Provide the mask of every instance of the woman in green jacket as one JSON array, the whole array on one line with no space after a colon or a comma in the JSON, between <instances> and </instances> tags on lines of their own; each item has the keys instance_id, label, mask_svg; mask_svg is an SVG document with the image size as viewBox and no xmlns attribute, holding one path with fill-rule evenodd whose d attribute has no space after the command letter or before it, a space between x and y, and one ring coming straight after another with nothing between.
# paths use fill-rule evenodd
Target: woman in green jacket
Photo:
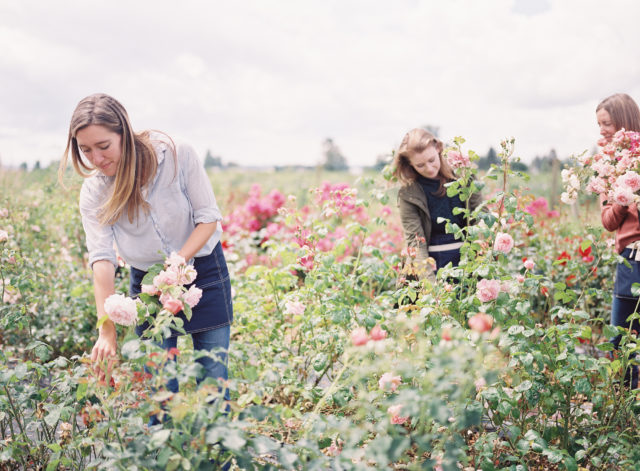
<instances>
[{"instance_id":1,"label":"woman in green jacket","mask_svg":"<svg viewBox=\"0 0 640 471\"><path fill-rule=\"evenodd\" d=\"M463 214L453 214L454 207L466 208L466 203L462 202L458 196L447 197L445 184L458 179L443 156L443 143L430 133L422 129L413 129L405 135L396 153L394 174L402 184L398 194L398 204L406 242L413 253L414 265L419 267L417 275L421 278L428 277L433 279L435 274L427 262L429 257L435 259L435 270L439 269L450 262L455 266L459 265L462 241L456 239L454 235L445 232L446 222L438 222L438 218L445 218L461 227L468 225ZM474 193L469 200L469 210L474 210L482 200L480 193Z\"/></svg>"}]
</instances>

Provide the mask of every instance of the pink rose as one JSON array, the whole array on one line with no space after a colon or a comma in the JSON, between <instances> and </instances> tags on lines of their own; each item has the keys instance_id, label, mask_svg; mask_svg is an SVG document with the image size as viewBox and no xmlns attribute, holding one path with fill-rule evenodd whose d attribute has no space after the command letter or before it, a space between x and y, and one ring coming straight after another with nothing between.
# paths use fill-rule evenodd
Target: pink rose
<instances>
[{"instance_id":1,"label":"pink rose","mask_svg":"<svg viewBox=\"0 0 640 471\"><path fill-rule=\"evenodd\" d=\"M153 285L142 284L141 287L141 292L150 295L155 295L159 294L159 292L157 288Z\"/></svg>"},{"instance_id":2,"label":"pink rose","mask_svg":"<svg viewBox=\"0 0 640 471\"><path fill-rule=\"evenodd\" d=\"M525 277L523 275L519 274L517 275L516 276L516 281L518 281L518 283L523 283L525 281Z\"/></svg>"},{"instance_id":3,"label":"pink rose","mask_svg":"<svg viewBox=\"0 0 640 471\"><path fill-rule=\"evenodd\" d=\"M494 246L494 250L508 254L512 249L514 245L514 240L509 234L500 232L496 236Z\"/></svg>"},{"instance_id":4,"label":"pink rose","mask_svg":"<svg viewBox=\"0 0 640 471\"><path fill-rule=\"evenodd\" d=\"M534 268L535 264L532 260L528 259L524 262L524 266L527 270L531 270Z\"/></svg>"},{"instance_id":5,"label":"pink rose","mask_svg":"<svg viewBox=\"0 0 640 471\"><path fill-rule=\"evenodd\" d=\"M104 301L104 308L107 315L114 323L127 326L135 325L137 322L137 307L136 302L133 298L126 297L122 294L112 294Z\"/></svg>"},{"instance_id":6,"label":"pink rose","mask_svg":"<svg viewBox=\"0 0 640 471\"><path fill-rule=\"evenodd\" d=\"M196 306L199 302L201 298L202 294L202 290L194 285L193 285L184 293L183 298L184 302L192 308Z\"/></svg>"},{"instance_id":7,"label":"pink rose","mask_svg":"<svg viewBox=\"0 0 640 471\"><path fill-rule=\"evenodd\" d=\"M390 389L391 392L395 392L397 388L402 382L401 376L395 376L391 373L387 372L380 377L379 381L379 385L380 389L385 390Z\"/></svg>"},{"instance_id":8,"label":"pink rose","mask_svg":"<svg viewBox=\"0 0 640 471\"><path fill-rule=\"evenodd\" d=\"M628 171L622 175L618 178L617 182L621 183L621 184L630 188L632 192L637 192L640 188L640 175L633 171Z\"/></svg>"},{"instance_id":9,"label":"pink rose","mask_svg":"<svg viewBox=\"0 0 640 471\"><path fill-rule=\"evenodd\" d=\"M7 208L0 208L0 218L6 218L8 217L9 213Z\"/></svg>"},{"instance_id":10,"label":"pink rose","mask_svg":"<svg viewBox=\"0 0 640 471\"><path fill-rule=\"evenodd\" d=\"M8 240L8 235L7 231L1 230L0 231L0 242L4 242L4 241Z\"/></svg>"},{"instance_id":11,"label":"pink rose","mask_svg":"<svg viewBox=\"0 0 640 471\"><path fill-rule=\"evenodd\" d=\"M164 309L165 309L175 315L176 314L181 311L184 307L183 303L179 300L167 293L165 293L160 296L160 301Z\"/></svg>"},{"instance_id":12,"label":"pink rose","mask_svg":"<svg viewBox=\"0 0 640 471\"><path fill-rule=\"evenodd\" d=\"M614 188L613 193L613 198L614 202L623 206L628 206L634 202L634 195L632 190L627 186L621 185Z\"/></svg>"},{"instance_id":13,"label":"pink rose","mask_svg":"<svg viewBox=\"0 0 640 471\"><path fill-rule=\"evenodd\" d=\"M477 291L476 295L481 302L487 302L497 298L501 288L501 284L499 280L491 280L483 279L478 282L477 287Z\"/></svg>"},{"instance_id":14,"label":"pink rose","mask_svg":"<svg viewBox=\"0 0 640 471\"><path fill-rule=\"evenodd\" d=\"M296 300L294 301L289 301L285 303L285 313L293 315L301 315L303 314L305 310L305 305L301 302Z\"/></svg>"},{"instance_id":15,"label":"pink rose","mask_svg":"<svg viewBox=\"0 0 640 471\"><path fill-rule=\"evenodd\" d=\"M471 329L478 332L486 332L490 330L493 324L493 317L485 313L477 313L469 319L468 323Z\"/></svg>"},{"instance_id":16,"label":"pink rose","mask_svg":"<svg viewBox=\"0 0 640 471\"><path fill-rule=\"evenodd\" d=\"M391 416L390 420L392 424L397 424L401 425L405 423L409 420L409 417L400 415L400 412L403 406L402 404L399 404L391 406L387 409L387 413Z\"/></svg>"},{"instance_id":17,"label":"pink rose","mask_svg":"<svg viewBox=\"0 0 640 471\"><path fill-rule=\"evenodd\" d=\"M371 329L370 336L372 340L377 341L385 339L387 336L387 331L383 329L378 325L376 325Z\"/></svg>"},{"instance_id":18,"label":"pink rose","mask_svg":"<svg viewBox=\"0 0 640 471\"><path fill-rule=\"evenodd\" d=\"M369 337L365 328L363 327L358 327L351 332L351 340L354 346L359 346L364 345L369 341Z\"/></svg>"},{"instance_id":19,"label":"pink rose","mask_svg":"<svg viewBox=\"0 0 640 471\"><path fill-rule=\"evenodd\" d=\"M4 287L3 302L7 304L15 304L22 298L20 291L16 288L10 285Z\"/></svg>"},{"instance_id":20,"label":"pink rose","mask_svg":"<svg viewBox=\"0 0 640 471\"><path fill-rule=\"evenodd\" d=\"M447 153L447 160L449 164L453 169L470 167L471 163L468 155L465 155L458 151L452 150Z\"/></svg>"},{"instance_id":21,"label":"pink rose","mask_svg":"<svg viewBox=\"0 0 640 471\"><path fill-rule=\"evenodd\" d=\"M165 264L169 266L183 265L186 263L185 258L175 252L172 252L169 257L165 260Z\"/></svg>"},{"instance_id":22,"label":"pink rose","mask_svg":"<svg viewBox=\"0 0 640 471\"><path fill-rule=\"evenodd\" d=\"M173 286L178 284L178 275L175 271L171 270L162 270L158 275L154 277L153 281L153 285L157 288L161 289L167 286Z\"/></svg>"}]
</instances>

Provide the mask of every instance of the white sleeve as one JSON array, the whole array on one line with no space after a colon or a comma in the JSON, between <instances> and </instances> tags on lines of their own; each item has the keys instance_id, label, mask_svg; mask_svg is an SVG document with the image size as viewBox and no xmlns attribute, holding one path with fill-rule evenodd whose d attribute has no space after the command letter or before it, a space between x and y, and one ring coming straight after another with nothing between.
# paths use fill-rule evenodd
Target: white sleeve
<instances>
[{"instance_id":1,"label":"white sleeve","mask_svg":"<svg viewBox=\"0 0 640 471\"><path fill-rule=\"evenodd\" d=\"M181 175L185 191L193 210L193 218L195 224L216 222L222 220L222 216L217 204L211 184L203 165L192 147L187 145L180 145L177 151Z\"/></svg>"},{"instance_id":2,"label":"white sleeve","mask_svg":"<svg viewBox=\"0 0 640 471\"><path fill-rule=\"evenodd\" d=\"M79 204L80 208L82 222L86 238L86 243L89 255L89 264L92 268L93 263L100 260L106 260L112 263L116 268L118 267L116 252L114 246L114 234L111 226L100 224L98 216L99 210L104 201L100 196L98 189L93 186L88 180L85 180L80 193L80 200Z\"/></svg>"}]
</instances>

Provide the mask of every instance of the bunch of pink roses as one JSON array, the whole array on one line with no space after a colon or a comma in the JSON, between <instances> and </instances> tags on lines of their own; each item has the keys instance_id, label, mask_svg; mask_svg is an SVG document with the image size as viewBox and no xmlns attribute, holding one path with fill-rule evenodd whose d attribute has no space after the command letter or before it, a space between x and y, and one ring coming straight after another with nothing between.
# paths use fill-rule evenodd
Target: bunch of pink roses
<instances>
[{"instance_id":1,"label":"bunch of pink roses","mask_svg":"<svg viewBox=\"0 0 640 471\"><path fill-rule=\"evenodd\" d=\"M640 156L640 133L621 130L615 133L610 143L602 140L597 143L601 146L600 152L592 156L582 156L577 158L579 166L574 169L566 169L562 171L562 178L565 185L565 191L562 195L561 200L568 204L573 204L577 199L578 192L582 183L586 181L586 191L604 196L606 200L625 206L639 202L640 198L637 193L640 189L640 166L638 160Z\"/></svg>"},{"instance_id":2,"label":"bunch of pink roses","mask_svg":"<svg viewBox=\"0 0 640 471\"><path fill-rule=\"evenodd\" d=\"M188 265L183 257L174 252L166 260L164 265L155 265L150 268L142 283L141 289L142 293L152 296L158 296L161 307L174 315L183 310L187 319L191 319L191 309L197 305L202 295L202 290L193 285L188 289L184 286L194 282L198 273L192 265ZM153 283L148 283L150 277Z\"/></svg>"},{"instance_id":3,"label":"bunch of pink roses","mask_svg":"<svg viewBox=\"0 0 640 471\"><path fill-rule=\"evenodd\" d=\"M184 258L173 252L166 260L164 264L157 264L150 267L142 282L141 290L143 294L152 297L157 296L162 309L174 315L183 310L187 319L191 319L191 309L197 305L202 295L202 290L193 285L188 289L184 286L194 282L197 274L193 266L187 264ZM138 324L138 313L147 311L143 303L120 294L113 294L106 299L104 305L106 316L99 321L99 326L107 317L117 324L128 326ZM154 301L153 297L145 300Z\"/></svg>"}]
</instances>

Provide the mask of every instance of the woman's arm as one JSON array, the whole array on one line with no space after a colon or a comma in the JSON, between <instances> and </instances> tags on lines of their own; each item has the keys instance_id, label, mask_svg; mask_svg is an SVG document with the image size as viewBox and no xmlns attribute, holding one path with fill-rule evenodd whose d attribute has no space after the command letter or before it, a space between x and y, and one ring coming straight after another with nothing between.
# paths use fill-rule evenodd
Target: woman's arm
<instances>
[{"instance_id":1,"label":"woman's arm","mask_svg":"<svg viewBox=\"0 0 640 471\"><path fill-rule=\"evenodd\" d=\"M421 219L421 213L415 205L399 197L398 202L399 212L406 242L409 247L415 247L417 250L417 259L424 259L428 258L427 239Z\"/></svg>"},{"instance_id":2,"label":"woman's arm","mask_svg":"<svg viewBox=\"0 0 640 471\"><path fill-rule=\"evenodd\" d=\"M215 232L217 228L217 222L213 222L209 223L198 223L183 246L178 253L188 261L194 257L197 253L206 243Z\"/></svg>"},{"instance_id":3,"label":"woman's arm","mask_svg":"<svg viewBox=\"0 0 640 471\"><path fill-rule=\"evenodd\" d=\"M108 361L107 370L109 372L116 355L117 338L115 325L111 320L107 319L101 326L99 330L99 336L92 350L91 357L95 371L99 374L100 379L104 379L105 372L103 368L104 361ZM110 261L104 260L99 260L93 263L94 294L97 310L97 316L99 320L105 315L104 304L106 298L115 293L114 279L115 275L115 267Z\"/></svg>"},{"instance_id":4,"label":"woman's arm","mask_svg":"<svg viewBox=\"0 0 640 471\"><path fill-rule=\"evenodd\" d=\"M600 196L601 212L601 217L602 223L605 229L611 232L613 232L619 229L627 216L629 209L628 207L617 204L610 204L606 203L605 196Z\"/></svg>"}]
</instances>

